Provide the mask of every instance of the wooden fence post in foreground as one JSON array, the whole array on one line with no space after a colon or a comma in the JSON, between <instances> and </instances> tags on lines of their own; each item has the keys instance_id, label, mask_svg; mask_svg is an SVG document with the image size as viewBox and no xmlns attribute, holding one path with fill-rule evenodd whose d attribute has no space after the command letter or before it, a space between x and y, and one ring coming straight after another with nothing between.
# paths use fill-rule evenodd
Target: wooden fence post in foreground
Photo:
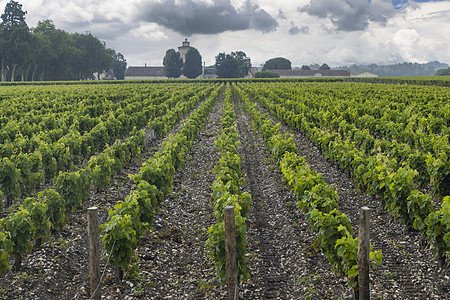
<instances>
[{"instance_id":1,"label":"wooden fence post in foreground","mask_svg":"<svg viewBox=\"0 0 450 300\"><path fill-rule=\"evenodd\" d=\"M99 300L101 299L100 288L96 289L100 281L99 251L99 236L98 213L98 207L89 207L88 210L88 230L89 252L89 270L90 290L90 294L92 295L92 299ZM91 294L95 292L95 295Z\"/></svg>"},{"instance_id":2,"label":"wooden fence post in foreground","mask_svg":"<svg viewBox=\"0 0 450 300\"><path fill-rule=\"evenodd\" d=\"M360 210L360 216L358 234L358 271L359 293L359 300L369 300L370 298L369 274L369 270L370 236L369 221L370 209L367 207L362 207Z\"/></svg>"},{"instance_id":3,"label":"wooden fence post in foreground","mask_svg":"<svg viewBox=\"0 0 450 300\"><path fill-rule=\"evenodd\" d=\"M237 274L236 253L235 226L234 207L227 205L224 209L225 236L226 265L228 299L231 300L237 298Z\"/></svg>"}]
</instances>

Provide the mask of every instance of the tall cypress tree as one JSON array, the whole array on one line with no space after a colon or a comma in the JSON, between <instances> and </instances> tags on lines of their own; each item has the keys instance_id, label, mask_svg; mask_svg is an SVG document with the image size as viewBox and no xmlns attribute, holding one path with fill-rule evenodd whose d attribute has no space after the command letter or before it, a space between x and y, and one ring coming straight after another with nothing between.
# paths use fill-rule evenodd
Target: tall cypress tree
<instances>
[{"instance_id":1,"label":"tall cypress tree","mask_svg":"<svg viewBox=\"0 0 450 300\"><path fill-rule=\"evenodd\" d=\"M192 79L197 77L202 74L202 58L200 54L196 48L191 48L186 54L184 67L183 68L183 75L187 77Z\"/></svg>"},{"instance_id":2,"label":"tall cypress tree","mask_svg":"<svg viewBox=\"0 0 450 300\"><path fill-rule=\"evenodd\" d=\"M166 50L166 54L163 61L164 69L164 75L169 78L177 78L181 76L182 69L183 63L182 59L180 58L180 54L173 49Z\"/></svg>"}]
</instances>

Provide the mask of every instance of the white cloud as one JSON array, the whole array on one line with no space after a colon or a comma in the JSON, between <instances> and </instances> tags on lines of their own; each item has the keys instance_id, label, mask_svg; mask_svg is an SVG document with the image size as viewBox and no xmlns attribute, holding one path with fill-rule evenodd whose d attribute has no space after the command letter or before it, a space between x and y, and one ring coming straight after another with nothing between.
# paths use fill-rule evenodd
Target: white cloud
<instances>
[{"instance_id":1,"label":"white cloud","mask_svg":"<svg viewBox=\"0 0 450 300\"><path fill-rule=\"evenodd\" d=\"M85 6L80 5L84 3L82 1L78 2L74 1L51 1L45 0L39 1L40 5L36 7L34 3L32 7L34 9L28 12L27 19L35 19L37 15L43 19L50 19L57 23L66 24L86 24L91 22L94 18L94 11L90 10ZM26 10L29 4L24 2L24 9Z\"/></svg>"},{"instance_id":2,"label":"white cloud","mask_svg":"<svg viewBox=\"0 0 450 300\"><path fill-rule=\"evenodd\" d=\"M130 33L134 38L139 39L144 39L148 42L157 42L163 40L168 40L168 36L162 31L160 29L158 25L154 23L148 23L140 22L140 26L131 30Z\"/></svg>"},{"instance_id":3,"label":"white cloud","mask_svg":"<svg viewBox=\"0 0 450 300\"><path fill-rule=\"evenodd\" d=\"M397 47L401 49L404 48L411 48L417 45L417 44L420 40L420 36L419 35L415 29L401 29L395 33L392 39L393 44L397 46Z\"/></svg>"}]
</instances>

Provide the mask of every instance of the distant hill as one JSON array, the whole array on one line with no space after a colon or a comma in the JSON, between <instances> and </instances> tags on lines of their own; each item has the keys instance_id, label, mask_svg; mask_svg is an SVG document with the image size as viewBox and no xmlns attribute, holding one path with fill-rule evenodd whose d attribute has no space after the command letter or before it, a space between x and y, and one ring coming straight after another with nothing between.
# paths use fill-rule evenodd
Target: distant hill
<instances>
[{"instance_id":1,"label":"distant hill","mask_svg":"<svg viewBox=\"0 0 450 300\"><path fill-rule=\"evenodd\" d=\"M363 65L355 65L338 67L332 69L346 70L350 70L352 74L356 74L367 71L376 74L381 77L404 76L433 76L437 70L442 69L449 67L449 65L445 63L434 61L435 62L423 63L425 64L405 62L400 64L388 65L379 65L375 64Z\"/></svg>"}]
</instances>

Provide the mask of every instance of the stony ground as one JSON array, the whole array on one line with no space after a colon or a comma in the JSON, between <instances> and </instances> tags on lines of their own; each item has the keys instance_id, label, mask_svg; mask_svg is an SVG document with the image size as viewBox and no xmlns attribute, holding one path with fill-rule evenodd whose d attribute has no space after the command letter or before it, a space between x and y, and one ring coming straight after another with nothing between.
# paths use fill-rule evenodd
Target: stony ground
<instances>
[{"instance_id":1,"label":"stony ground","mask_svg":"<svg viewBox=\"0 0 450 300\"><path fill-rule=\"evenodd\" d=\"M374 269L371 275L372 287L372 297L379 299L448 299L450 294L450 267L441 268L433 257L431 249L421 247L421 237L416 231L408 231L406 227L402 225L399 220L394 220L384 209L384 205L379 199L375 199L357 189L349 176L342 171L334 164L321 155L319 149L300 133L290 130L282 124L282 131L292 134L300 155L305 157L312 170L316 171L324 175L325 181L337 190L339 195L339 209L349 217L355 232L357 232L360 208L366 206L370 208L370 238L374 250L381 250L383 255L383 262L381 266ZM259 107L261 111L267 113L263 108ZM279 121L273 118L274 123Z\"/></svg>"},{"instance_id":2,"label":"stony ground","mask_svg":"<svg viewBox=\"0 0 450 300\"><path fill-rule=\"evenodd\" d=\"M194 143L182 169L177 173L173 191L166 199L151 231L142 240L134 262L121 283L115 283L111 266L106 266L107 255L102 256L102 271L105 270L101 287L102 297L106 299L225 299L226 289L217 278L214 265L207 252L205 245L208 229L214 222L210 187L215 178L213 169L221 155L214 142L220 131L223 102L221 98L214 107L197 139ZM345 278L333 274L324 255L314 249L313 245L314 236L296 205L292 195L283 182L274 162L259 134L253 130L250 117L243 111L240 102L235 100L235 108L241 144L238 150L243 159L242 169L246 183L244 190L252 194L253 202L247 222L247 257L250 270L250 279L239 286L239 299L351 299L352 293L346 286ZM371 237L373 248L382 250L384 256L383 265L372 271L372 299L447 299L450 292L449 267L440 270L429 249L420 249L418 233L407 232L399 222L391 219L384 210L379 200L372 199L355 188L350 178L322 156L316 147L300 134L283 127L284 131L292 133L301 155L305 156L312 169L322 173L326 181L337 189L340 199L340 209L349 216L353 227L357 228L359 207L366 205L371 208ZM86 208L95 204L100 210L100 223L105 222L108 209L128 194L133 185L128 176L138 172L142 163L158 149L162 139L157 139L147 147L142 159L120 173L107 192L92 192L84 208L73 214L65 230L51 238L24 260L21 271L8 273L0 278L0 299L89 299L87 252Z\"/></svg>"}]
</instances>

